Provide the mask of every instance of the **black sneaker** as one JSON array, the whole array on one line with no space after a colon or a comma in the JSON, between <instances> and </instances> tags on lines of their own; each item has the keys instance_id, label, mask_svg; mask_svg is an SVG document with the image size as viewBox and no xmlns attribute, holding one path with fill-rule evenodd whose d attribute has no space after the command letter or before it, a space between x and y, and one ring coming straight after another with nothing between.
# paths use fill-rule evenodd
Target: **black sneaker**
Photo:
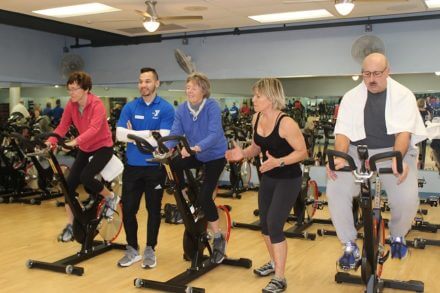
<instances>
[{"instance_id":1,"label":"black sneaker","mask_svg":"<svg viewBox=\"0 0 440 293\"><path fill-rule=\"evenodd\" d=\"M223 235L219 236L221 237L214 238L213 251L212 258L212 262L220 264L218 263L220 263L224 260L225 256L226 245L226 241Z\"/></svg>"},{"instance_id":2,"label":"black sneaker","mask_svg":"<svg viewBox=\"0 0 440 293\"><path fill-rule=\"evenodd\" d=\"M253 272L257 275L263 277L270 275L275 273L275 269L273 261L269 261L269 262L265 264L259 268L256 269L255 268Z\"/></svg>"},{"instance_id":3,"label":"black sneaker","mask_svg":"<svg viewBox=\"0 0 440 293\"><path fill-rule=\"evenodd\" d=\"M283 292L285 291L287 287L287 283L285 278L281 279L277 278L272 278L266 287L263 289L262 290L263 293L274 293Z\"/></svg>"}]
</instances>

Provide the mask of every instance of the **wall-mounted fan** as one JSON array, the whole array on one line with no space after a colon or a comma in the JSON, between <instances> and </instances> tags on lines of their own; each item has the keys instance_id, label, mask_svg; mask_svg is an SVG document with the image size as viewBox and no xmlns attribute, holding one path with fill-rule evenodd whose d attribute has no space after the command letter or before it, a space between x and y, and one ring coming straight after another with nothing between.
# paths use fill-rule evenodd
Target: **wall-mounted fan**
<instances>
[{"instance_id":1,"label":"wall-mounted fan","mask_svg":"<svg viewBox=\"0 0 440 293\"><path fill-rule=\"evenodd\" d=\"M187 55L184 53L179 49L175 49L174 55L175 55L176 60L181 68L188 74L190 74L196 71L196 69L195 64L190 60L192 59L191 56Z\"/></svg>"},{"instance_id":2,"label":"wall-mounted fan","mask_svg":"<svg viewBox=\"0 0 440 293\"><path fill-rule=\"evenodd\" d=\"M146 29L151 32L156 31L159 27L161 23L165 23L171 21L176 21L183 20L185 21L202 20L204 16L198 16L194 15L188 16L189 15L181 16L159 16L157 12L156 7L157 1L152 0L148 0L145 2L146 6L146 11L134 10L143 17L143 24Z\"/></svg>"},{"instance_id":3,"label":"wall-mounted fan","mask_svg":"<svg viewBox=\"0 0 440 293\"><path fill-rule=\"evenodd\" d=\"M357 61L358 63L362 63L365 57L372 53L380 53L385 54L385 48L384 44L382 40L376 36L372 35L366 35L357 39L352 45L351 52L353 59Z\"/></svg>"},{"instance_id":4,"label":"wall-mounted fan","mask_svg":"<svg viewBox=\"0 0 440 293\"><path fill-rule=\"evenodd\" d=\"M74 71L79 71L83 70L84 66L84 62L80 55L69 53L67 53L63 55L63 56L60 63L60 67L62 76L67 79L71 73L76 72Z\"/></svg>"}]
</instances>

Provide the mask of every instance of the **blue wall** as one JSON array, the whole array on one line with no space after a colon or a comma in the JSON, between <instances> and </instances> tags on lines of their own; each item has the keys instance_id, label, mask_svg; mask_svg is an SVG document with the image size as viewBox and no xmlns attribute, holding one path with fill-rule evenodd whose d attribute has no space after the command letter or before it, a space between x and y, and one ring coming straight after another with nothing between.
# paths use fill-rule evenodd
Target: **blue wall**
<instances>
[{"instance_id":1,"label":"blue wall","mask_svg":"<svg viewBox=\"0 0 440 293\"><path fill-rule=\"evenodd\" d=\"M115 84L136 82L138 74L138 69L143 66L151 66L157 68L162 80L183 80L186 75L178 66L174 58L174 48L180 48L192 56L199 70L206 73L211 79L236 78L256 78L264 76L327 75L355 74L359 72L359 65L351 57L351 46L356 39L365 34L363 26L344 27L278 32L232 36L225 36L189 39L189 44L185 46L178 40L170 40L159 43L97 48L80 48L72 51L81 55L85 61L86 69L93 75L95 84ZM4 25L0 25L0 82L9 81L57 83L61 81L59 66L64 42L73 43L72 38ZM392 72L397 73L431 72L440 70L440 59L438 55L440 44L440 20L429 20L373 25L373 34L382 39L390 60Z\"/></svg>"}]
</instances>

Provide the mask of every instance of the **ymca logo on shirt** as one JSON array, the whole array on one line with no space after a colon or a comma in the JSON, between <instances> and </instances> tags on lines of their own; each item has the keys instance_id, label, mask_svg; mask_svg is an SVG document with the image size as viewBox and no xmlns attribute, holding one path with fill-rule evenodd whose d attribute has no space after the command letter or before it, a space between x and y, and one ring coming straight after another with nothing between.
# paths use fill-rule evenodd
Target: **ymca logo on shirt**
<instances>
[{"instance_id":1,"label":"ymca logo on shirt","mask_svg":"<svg viewBox=\"0 0 440 293\"><path fill-rule=\"evenodd\" d=\"M159 119L159 116L160 110L154 110L152 113L152 119Z\"/></svg>"}]
</instances>

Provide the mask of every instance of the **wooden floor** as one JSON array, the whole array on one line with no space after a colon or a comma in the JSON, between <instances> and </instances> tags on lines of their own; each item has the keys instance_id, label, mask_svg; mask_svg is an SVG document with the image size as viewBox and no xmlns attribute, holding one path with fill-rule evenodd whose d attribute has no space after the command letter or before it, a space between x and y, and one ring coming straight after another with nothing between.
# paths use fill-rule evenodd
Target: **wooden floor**
<instances>
[{"instance_id":1,"label":"wooden floor","mask_svg":"<svg viewBox=\"0 0 440 293\"><path fill-rule=\"evenodd\" d=\"M48 201L39 206L15 204L0 204L0 211L0 252L0 292L124 292L140 292L149 290L135 288L132 281L137 277L164 281L185 270L190 264L182 260L182 238L183 226L162 223L157 250L158 265L155 269L147 270L140 268L140 262L128 268L120 268L115 265L124 252L114 250L82 263L86 273L80 277L34 269L26 269L25 262L29 259L55 261L76 252L80 246L76 243L59 243L55 238L65 224L64 210L55 206L55 201ZM312 293L333 292L363 292L360 286L334 283L334 275L336 271L335 262L341 252L341 246L336 237L318 237L315 241L288 239L288 260L286 272L288 283L288 292L308 292ZM404 261L388 260L385 265L384 277L403 280L422 280L425 284L425 292L440 292L439 270L440 266L440 247L428 247L423 250L412 249L408 258ZM268 278L258 278L248 269L220 266L191 284L205 289L209 292L260 292L269 280ZM246 257L252 259L254 268L268 261L268 256L259 232L235 228L232 233L227 252L229 257ZM241 222L251 222L256 219L251 213L256 207L256 193L247 191L240 200L217 198L219 203L229 204L233 207L232 214L233 220ZM140 243L145 243L145 212L143 207L138 216L140 223ZM428 220L435 223L440 223L440 208L429 208ZM408 240L418 235L431 239L440 239L440 234L410 232ZM327 211L319 212L318 217L327 218ZM120 243L124 242L125 236L122 232L118 239ZM164 202L172 201L172 196L166 194ZM315 233L319 226L312 226L310 231ZM386 288L386 292L398 292Z\"/></svg>"}]
</instances>

